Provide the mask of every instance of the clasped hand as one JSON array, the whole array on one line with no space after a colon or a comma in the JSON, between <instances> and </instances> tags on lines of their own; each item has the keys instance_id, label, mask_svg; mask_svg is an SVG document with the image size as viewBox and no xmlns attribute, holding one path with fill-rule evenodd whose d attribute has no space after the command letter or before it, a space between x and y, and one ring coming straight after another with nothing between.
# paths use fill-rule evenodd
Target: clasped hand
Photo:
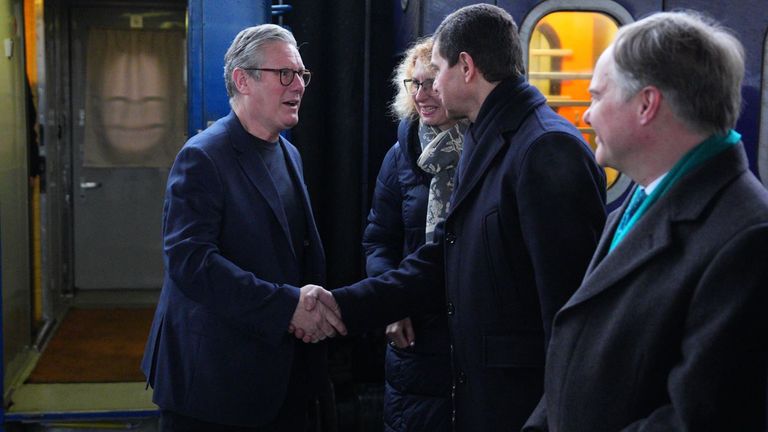
<instances>
[{"instance_id":1,"label":"clasped hand","mask_svg":"<svg viewBox=\"0 0 768 432\"><path fill-rule=\"evenodd\" d=\"M341 311L332 294L318 285L307 285L301 288L299 301L288 329L297 338L307 342L317 342L337 334L346 335L347 331L345 326L341 319Z\"/></svg>"}]
</instances>

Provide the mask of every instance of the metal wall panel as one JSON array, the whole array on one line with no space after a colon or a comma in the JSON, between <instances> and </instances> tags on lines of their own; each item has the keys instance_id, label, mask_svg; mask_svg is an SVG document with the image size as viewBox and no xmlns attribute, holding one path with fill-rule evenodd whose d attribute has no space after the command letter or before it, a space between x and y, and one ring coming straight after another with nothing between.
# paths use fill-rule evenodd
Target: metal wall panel
<instances>
[{"instance_id":1,"label":"metal wall panel","mask_svg":"<svg viewBox=\"0 0 768 432\"><path fill-rule=\"evenodd\" d=\"M271 22L271 1L219 0L190 0L188 8L188 82L189 102L188 131L190 137L206 127L212 122L226 115L230 110L223 77L224 54L239 31L246 27Z\"/></svg>"},{"instance_id":2,"label":"metal wall panel","mask_svg":"<svg viewBox=\"0 0 768 432\"><path fill-rule=\"evenodd\" d=\"M29 206L26 119L27 112L24 69L21 2L13 0L0 0L0 22L17 24L0 26L0 40L10 45L11 51L0 50L2 57L0 64L0 151L0 235L1 261L2 313L3 371L6 377L6 385L18 371L10 370L12 361L30 342L30 326L15 323L30 323L31 305Z\"/></svg>"}]
</instances>

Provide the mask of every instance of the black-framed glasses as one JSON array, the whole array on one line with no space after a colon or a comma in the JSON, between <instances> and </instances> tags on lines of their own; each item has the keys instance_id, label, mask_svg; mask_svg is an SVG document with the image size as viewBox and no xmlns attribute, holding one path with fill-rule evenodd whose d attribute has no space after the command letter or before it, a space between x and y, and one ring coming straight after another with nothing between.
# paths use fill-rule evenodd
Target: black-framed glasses
<instances>
[{"instance_id":1,"label":"black-framed glasses","mask_svg":"<svg viewBox=\"0 0 768 432\"><path fill-rule=\"evenodd\" d=\"M432 92L433 90L434 79L425 79L424 81L420 81L415 79L404 79L403 82L406 89L411 95L416 95L420 89L426 92Z\"/></svg>"},{"instance_id":2,"label":"black-framed glasses","mask_svg":"<svg viewBox=\"0 0 768 432\"><path fill-rule=\"evenodd\" d=\"M291 86L295 76L299 76L305 88L308 85L311 79L311 72L307 69L299 70L295 70L288 68L282 68L278 69L272 68L242 68L243 70L254 71L265 71L278 73L281 85L286 86Z\"/></svg>"}]
</instances>

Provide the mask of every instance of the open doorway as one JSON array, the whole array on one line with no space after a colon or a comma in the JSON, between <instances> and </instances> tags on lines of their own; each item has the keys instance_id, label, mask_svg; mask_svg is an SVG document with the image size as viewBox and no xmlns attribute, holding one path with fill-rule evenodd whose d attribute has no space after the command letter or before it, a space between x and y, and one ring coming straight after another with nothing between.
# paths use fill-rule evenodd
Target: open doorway
<instances>
[{"instance_id":1,"label":"open doorway","mask_svg":"<svg viewBox=\"0 0 768 432\"><path fill-rule=\"evenodd\" d=\"M167 175L176 153L186 140L185 29L184 10L133 7L73 7L71 14L72 81L83 85L72 85L72 137L74 288L80 290L131 289L159 289L162 284L161 221L163 193Z\"/></svg>"}]
</instances>

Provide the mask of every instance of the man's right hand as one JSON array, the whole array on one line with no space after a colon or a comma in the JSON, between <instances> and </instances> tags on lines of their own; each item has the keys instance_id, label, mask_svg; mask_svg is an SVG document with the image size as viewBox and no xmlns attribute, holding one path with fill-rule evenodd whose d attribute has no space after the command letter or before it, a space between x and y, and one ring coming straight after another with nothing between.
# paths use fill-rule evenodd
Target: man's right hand
<instances>
[{"instance_id":1,"label":"man's right hand","mask_svg":"<svg viewBox=\"0 0 768 432\"><path fill-rule=\"evenodd\" d=\"M301 288L300 298L289 327L289 331L305 342L317 342L328 337L333 337L338 333L344 335L348 334L346 328L341 319L341 310L330 292L317 285L307 285Z\"/></svg>"}]
</instances>

